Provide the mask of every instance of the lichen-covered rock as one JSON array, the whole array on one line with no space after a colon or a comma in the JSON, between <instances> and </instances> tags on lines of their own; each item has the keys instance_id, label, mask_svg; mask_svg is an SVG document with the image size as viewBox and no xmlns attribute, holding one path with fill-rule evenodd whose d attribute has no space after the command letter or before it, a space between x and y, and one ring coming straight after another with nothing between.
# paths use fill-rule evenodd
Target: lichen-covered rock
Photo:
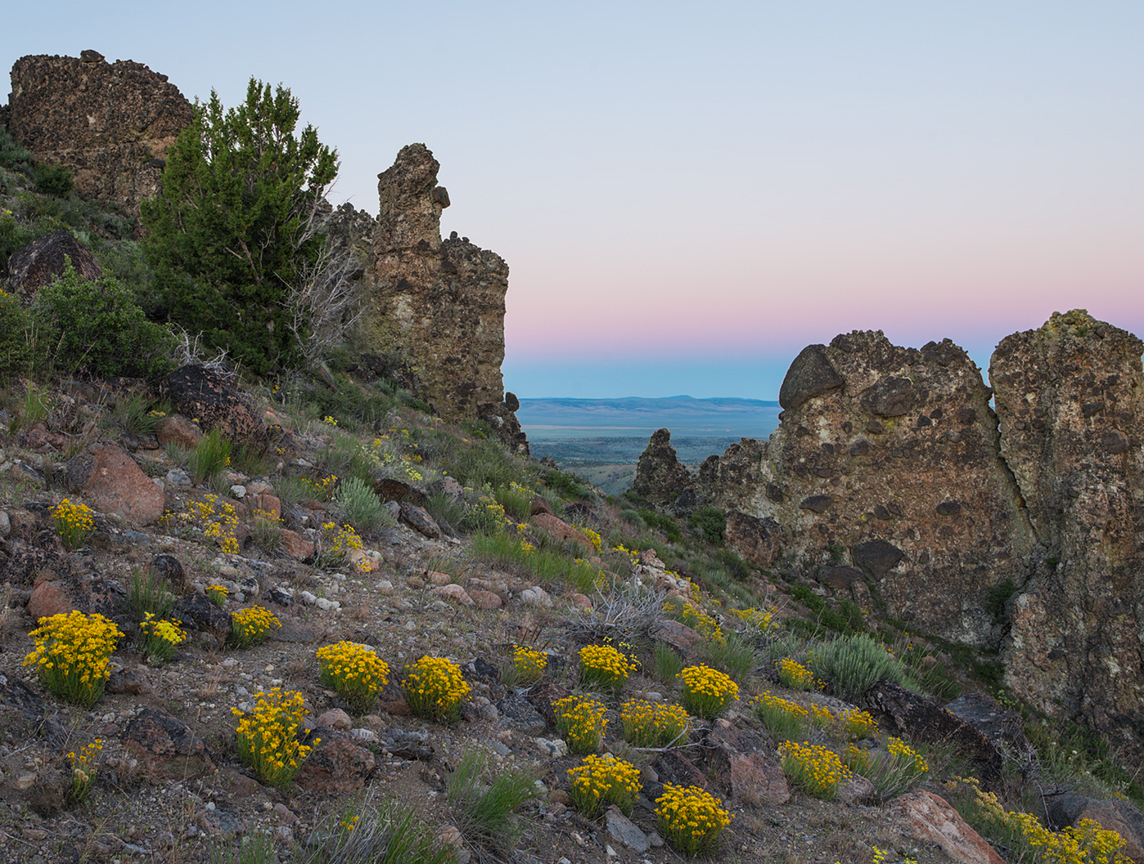
<instances>
[{"instance_id":1,"label":"lichen-covered rock","mask_svg":"<svg viewBox=\"0 0 1144 864\"><path fill-rule=\"evenodd\" d=\"M725 509L776 522L783 535L782 551L811 571L842 555L840 563L860 569L879 594L889 613L942 638L978 646L998 646L1003 632L987 605L992 592L1009 580L1021 586L1031 573L1035 537L1024 515L1017 489L998 452L997 431L980 371L963 350L947 340L917 349L895 347L878 331L839 335L827 346L810 346L797 357L783 385L781 424L767 443L745 440L703 463L696 486L700 499Z\"/></svg>"},{"instance_id":2,"label":"lichen-covered rock","mask_svg":"<svg viewBox=\"0 0 1144 864\"><path fill-rule=\"evenodd\" d=\"M76 190L85 197L108 203L127 215L138 216L140 202L157 194L166 152L178 134L192 122L193 108L166 76L151 71L147 66L127 59L108 64L99 52L87 50L79 58L42 55L24 56L11 69L12 92L9 99L8 128L14 139L29 149L37 160L71 168Z\"/></svg>"},{"instance_id":3,"label":"lichen-covered rock","mask_svg":"<svg viewBox=\"0 0 1144 864\"><path fill-rule=\"evenodd\" d=\"M1140 362L1144 344L1135 336L1078 311L1055 315L1041 328L1008 336L995 349L990 371L1001 428L1001 451L1028 506L1029 518L1043 546L1044 563L1013 600L1010 639L1003 652L1007 683L1018 695L1054 717L1083 717L1090 725L1140 758L1144 753L1140 708L1144 701L1144 485L1144 379Z\"/></svg>"},{"instance_id":4,"label":"lichen-covered rock","mask_svg":"<svg viewBox=\"0 0 1144 864\"><path fill-rule=\"evenodd\" d=\"M193 419L205 433L217 429L221 434L233 443L265 447L270 439L269 430L248 401L219 374L203 366L186 365L172 372L167 379L167 386L172 400L180 413Z\"/></svg>"},{"instance_id":5,"label":"lichen-covered rock","mask_svg":"<svg viewBox=\"0 0 1144 864\"><path fill-rule=\"evenodd\" d=\"M670 443L670 430L662 428L652 434L647 446L639 458L631 489L635 493L654 503L671 503L686 489L692 485L693 479L685 467L679 462L675 448Z\"/></svg>"},{"instance_id":6,"label":"lichen-covered rock","mask_svg":"<svg viewBox=\"0 0 1144 864\"><path fill-rule=\"evenodd\" d=\"M214 771L215 767L202 740L184 723L165 710L152 708L143 708L131 719L122 735L122 740L127 747L145 767L154 780L192 780Z\"/></svg>"},{"instance_id":7,"label":"lichen-covered rock","mask_svg":"<svg viewBox=\"0 0 1144 864\"><path fill-rule=\"evenodd\" d=\"M81 247L69 231L60 229L37 239L11 255L8 265L10 287L18 290L25 299L33 297L38 289L63 276L68 260L81 278L91 281L98 279L103 272L89 251Z\"/></svg>"},{"instance_id":8,"label":"lichen-covered rock","mask_svg":"<svg viewBox=\"0 0 1144 864\"><path fill-rule=\"evenodd\" d=\"M508 285L508 265L497 255L454 235L443 241L440 236L440 215L450 202L446 190L436 184L439 164L423 143L404 146L391 167L379 175L379 212L366 279L366 310L361 323L371 347L383 355L399 356L403 381L447 420L488 419L502 441L518 448L526 442L506 401L501 368L504 355L505 297Z\"/></svg>"},{"instance_id":9,"label":"lichen-covered rock","mask_svg":"<svg viewBox=\"0 0 1144 864\"><path fill-rule=\"evenodd\" d=\"M140 527L156 523L164 513L165 497L164 490L148 478L128 454L116 445L96 443L71 459L66 465L65 478L69 491L82 493L98 512L118 515L131 527Z\"/></svg>"}]
</instances>

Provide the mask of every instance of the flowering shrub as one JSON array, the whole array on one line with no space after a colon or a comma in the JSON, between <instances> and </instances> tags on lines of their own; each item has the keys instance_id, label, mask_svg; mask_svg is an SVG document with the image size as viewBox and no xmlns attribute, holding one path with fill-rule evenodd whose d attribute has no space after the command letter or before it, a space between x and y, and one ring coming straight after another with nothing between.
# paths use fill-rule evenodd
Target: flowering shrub
<instances>
[{"instance_id":1,"label":"flowering shrub","mask_svg":"<svg viewBox=\"0 0 1144 864\"><path fill-rule=\"evenodd\" d=\"M164 516L163 522L169 524L173 521L177 525L200 531L205 539L217 541L222 551L228 553L238 553L239 546L235 533L239 520L234 505L228 501L221 501L217 495L206 493L201 501L188 502L186 510L173 517Z\"/></svg>"},{"instance_id":2,"label":"flowering shrub","mask_svg":"<svg viewBox=\"0 0 1144 864\"><path fill-rule=\"evenodd\" d=\"M261 782L280 788L288 784L301 768L301 764L321 739L314 739L311 745L301 744L298 734L305 712L302 694L295 691L283 691L278 686L268 691L255 694L256 704L254 710L248 714L234 707L231 712L240 719L236 730L238 754L241 760L250 767Z\"/></svg>"},{"instance_id":3,"label":"flowering shrub","mask_svg":"<svg viewBox=\"0 0 1144 864\"><path fill-rule=\"evenodd\" d=\"M403 685L406 701L414 713L420 717L441 722L453 722L459 719L460 705L470 692L471 688L464 680L458 665L445 658L424 656L414 664L406 666L406 677Z\"/></svg>"},{"instance_id":4,"label":"flowering shrub","mask_svg":"<svg viewBox=\"0 0 1144 864\"><path fill-rule=\"evenodd\" d=\"M678 675L683 680L682 705L694 716L709 720L713 720L725 711L733 701L738 700L738 686L729 676L705 665L698 665L685 668Z\"/></svg>"},{"instance_id":5,"label":"flowering shrub","mask_svg":"<svg viewBox=\"0 0 1144 864\"><path fill-rule=\"evenodd\" d=\"M598 749L609 721L603 717L607 707L598 701L573 695L561 699L553 704L556 720L556 730L566 741L571 752L577 754L593 753Z\"/></svg>"},{"instance_id":6,"label":"flowering shrub","mask_svg":"<svg viewBox=\"0 0 1144 864\"><path fill-rule=\"evenodd\" d=\"M98 756L103 747L102 739L96 738L81 749L78 753L73 751L67 755L72 768L71 786L68 793L69 800L75 803L80 803L89 795L91 785L96 777Z\"/></svg>"},{"instance_id":7,"label":"flowering shrub","mask_svg":"<svg viewBox=\"0 0 1144 864\"><path fill-rule=\"evenodd\" d=\"M722 802L697 786L681 787L668 783L662 796L656 799L656 812L659 832L676 851L692 856L709 851L713 846L724 829L729 825L732 815L721 806Z\"/></svg>"},{"instance_id":8,"label":"flowering shrub","mask_svg":"<svg viewBox=\"0 0 1144 864\"><path fill-rule=\"evenodd\" d=\"M687 712L680 705L667 705L641 700L633 700L623 704L621 708L621 717L624 740L636 747L663 747L682 741L688 730L689 720Z\"/></svg>"},{"instance_id":9,"label":"flowering shrub","mask_svg":"<svg viewBox=\"0 0 1144 864\"><path fill-rule=\"evenodd\" d=\"M955 791L961 783L973 791L973 798L970 805L974 812L968 814L970 822L980 825L982 821L1003 839L1010 848L1010 860L1029 860L1038 864L1131 864L1132 859L1120 851L1126 846L1125 841L1118 832L1104 829L1094 820L1082 819L1075 825L1058 832L1050 831L1031 814L1005 810L994 794L981 791L976 778L953 777L946 785Z\"/></svg>"},{"instance_id":10,"label":"flowering shrub","mask_svg":"<svg viewBox=\"0 0 1144 864\"><path fill-rule=\"evenodd\" d=\"M828 707L815 703L811 703L807 709L809 718L815 727L824 730L829 729L835 725L837 719Z\"/></svg>"},{"instance_id":11,"label":"flowering shrub","mask_svg":"<svg viewBox=\"0 0 1144 864\"><path fill-rule=\"evenodd\" d=\"M580 766L567 771L571 786L570 796L577 809L588 819L597 818L606 803L615 804L625 816L630 815L641 788L638 769L633 765L610 754L601 756L587 755Z\"/></svg>"},{"instance_id":12,"label":"flowering shrub","mask_svg":"<svg viewBox=\"0 0 1144 864\"><path fill-rule=\"evenodd\" d=\"M782 768L788 779L811 796L826 800L832 800L836 797L838 785L848 781L852 775L850 770L843 764L838 754L826 747L807 743L800 744L794 741L785 741L779 748Z\"/></svg>"},{"instance_id":13,"label":"flowering shrub","mask_svg":"<svg viewBox=\"0 0 1144 864\"><path fill-rule=\"evenodd\" d=\"M538 650L520 646L514 646L514 669L517 682L523 686L528 686L540 679L547 664L547 659L544 653Z\"/></svg>"},{"instance_id":14,"label":"flowering shrub","mask_svg":"<svg viewBox=\"0 0 1144 864\"><path fill-rule=\"evenodd\" d=\"M82 503L73 503L65 497L52 511L51 518L65 548L70 551L83 546L94 530L94 511Z\"/></svg>"},{"instance_id":15,"label":"flowering shrub","mask_svg":"<svg viewBox=\"0 0 1144 864\"><path fill-rule=\"evenodd\" d=\"M219 585L210 585L205 590L206 597L221 608L224 606L229 594L228 590L225 586Z\"/></svg>"},{"instance_id":16,"label":"flowering shrub","mask_svg":"<svg viewBox=\"0 0 1144 864\"><path fill-rule=\"evenodd\" d=\"M765 633L778 627L777 612L777 606L768 603L762 610L751 607L742 610L730 609L728 611L742 621L746 628L761 633Z\"/></svg>"},{"instance_id":17,"label":"flowering shrub","mask_svg":"<svg viewBox=\"0 0 1144 864\"><path fill-rule=\"evenodd\" d=\"M900 739L892 737L888 739L887 750L870 753L851 746L846 752L848 765L854 772L862 775L871 781L882 800L887 800L905 792L922 782L929 769L926 759L911 748Z\"/></svg>"},{"instance_id":18,"label":"flowering shrub","mask_svg":"<svg viewBox=\"0 0 1144 864\"><path fill-rule=\"evenodd\" d=\"M315 567L335 567L345 563L351 551L364 549L364 543L351 525L338 526L335 522L327 522L322 525L317 546L318 550L315 560Z\"/></svg>"},{"instance_id":19,"label":"flowering shrub","mask_svg":"<svg viewBox=\"0 0 1144 864\"><path fill-rule=\"evenodd\" d=\"M878 730L877 723L869 713L855 708L840 711L837 717L840 731L843 736L853 740L861 740L875 735Z\"/></svg>"},{"instance_id":20,"label":"flowering shrub","mask_svg":"<svg viewBox=\"0 0 1144 864\"><path fill-rule=\"evenodd\" d=\"M322 501L327 501L331 499L336 484L338 479L337 475L331 474L326 477L315 481L305 477L301 478L302 483L312 492L315 498Z\"/></svg>"},{"instance_id":21,"label":"flowering shrub","mask_svg":"<svg viewBox=\"0 0 1144 864\"><path fill-rule=\"evenodd\" d=\"M777 740L786 740L802 737L805 723L809 716L808 710L802 706L771 694L769 690L765 691L752 701L751 705L757 716Z\"/></svg>"},{"instance_id":22,"label":"flowering shrub","mask_svg":"<svg viewBox=\"0 0 1144 864\"><path fill-rule=\"evenodd\" d=\"M614 647L607 645L591 645L583 647L579 654L579 670L581 681L588 685L595 684L607 690L618 691L626 681L630 673L636 670L636 664Z\"/></svg>"},{"instance_id":23,"label":"flowering shrub","mask_svg":"<svg viewBox=\"0 0 1144 864\"><path fill-rule=\"evenodd\" d=\"M813 672L790 657L787 657L777 661L778 672L780 683L789 689L802 690L809 690L814 689L816 681Z\"/></svg>"},{"instance_id":24,"label":"flowering shrub","mask_svg":"<svg viewBox=\"0 0 1144 864\"><path fill-rule=\"evenodd\" d=\"M506 514L504 507L491 495L481 495L476 504L469 505L461 521L461 527L467 530L493 534L502 531L511 521Z\"/></svg>"},{"instance_id":25,"label":"flowering shrub","mask_svg":"<svg viewBox=\"0 0 1144 864\"><path fill-rule=\"evenodd\" d=\"M706 639L716 643L723 643L725 636L724 632L716 620L702 609L694 599L670 599L663 602L663 610L681 623L697 631Z\"/></svg>"},{"instance_id":26,"label":"flowering shrub","mask_svg":"<svg viewBox=\"0 0 1144 864\"><path fill-rule=\"evenodd\" d=\"M389 667L372 649L357 643L343 641L318 649L316 655L320 665L321 684L334 690L357 712L364 712L374 700L388 681Z\"/></svg>"},{"instance_id":27,"label":"flowering shrub","mask_svg":"<svg viewBox=\"0 0 1144 864\"><path fill-rule=\"evenodd\" d=\"M87 615L77 610L66 614L58 614L42 619L39 627L29 634L35 641L35 649L24 658L23 666L34 666L39 679L47 689L64 700L85 706L91 706L101 698L108 675L108 661L122 635L114 623L98 613Z\"/></svg>"},{"instance_id":28,"label":"flowering shrub","mask_svg":"<svg viewBox=\"0 0 1144 864\"><path fill-rule=\"evenodd\" d=\"M263 607L254 606L238 610L231 615L232 631L230 638L231 643L237 647L248 647L265 641L272 629L277 629L281 627L281 623L276 615Z\"/></svg>"},{"instance_id":29,"label":"flowering shrub","mask_svg":"<svg viewBox=\"0 0 1144 864\"><path fill-rule=\"evenodd\" d=\"M177 626L181 622L155 618L153 614L148 612L145 616L145 620L140 623L141 649L146 656L154 662L164 662L169 660L173 657L175 647L186 640L186 633Z\"/></svg>"}]
</instances>

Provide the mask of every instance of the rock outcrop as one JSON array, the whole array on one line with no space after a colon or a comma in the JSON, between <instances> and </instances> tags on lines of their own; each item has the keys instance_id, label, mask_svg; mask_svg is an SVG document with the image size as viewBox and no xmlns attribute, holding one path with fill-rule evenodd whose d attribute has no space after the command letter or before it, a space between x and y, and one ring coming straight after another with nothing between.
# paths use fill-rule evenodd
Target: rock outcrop
<instances>
[{"instance_id":1,"label":"rock outcrop","mask_svg":"<svg viewBox=\"0 0 1144 864\"><path fill-rule=\"evenodd\" d=\"M69 260L79 277L93 282L101 277L102 271L91 252L81 247L69 231L60 229L35 240L11 255L8 264L10 287L18 290L25 299L33 297L39 288L50 283L63 275Z\"/></svg>"},{"instance_id":2,"label":"rock outcrop","mask_svg":"<svg viewBox=\"0 0 1144 864\"><path fill-rule=\"evenodd\" d=\"M996 422L980 372L963 350L947 340L913 350L892 345L879 331L839 335L828 345L810 346L797 356L780 390L781 423L768 443L746 440L700 466L699 497L727 510L775 520L785 536L782 548L812 569L840 563L859 568L890 614L934 634L964 644L997 647L1003 634L988 601L1008 582L1022 586L1032 570L1035 538L1022 509L1016 484L999 454Z\"/></svg>"},{"instance_id":3,"label":"rock outcrop","mask_svg":"<svg viewBox=\"0 0 1144 864\"><path fill-rule=\"evenodd\" d=\"M422 143L402 147L393 166L379 174L379 212L367 274L367 307L362 323L368 343L383 355L398 355L404 378L416 394L428 402L446 420L487 419L502 440L527 453L527 444L504 391L501 364L504 358L504 318L509 266L497 255L454 235L443 241L440 235L440 215L450 202L445 188L437 185L438 162Z\"/></svg>"},{"instance_id":4,"label":"rock outcrop","mask_svg":"<svg viewBox=\"0 0 1144 864\"><path fill-rule=\"evenodd\" d=\"M678 459L676 451L670 444L670 430L663 428L653 433L646 448L639 458L631 491L654 503L661 504L673 502L685 490L691 487L693 481L691 475Z\"/></svg>"},{"instance_id":5,"label":"rock outcrop","mask_svg":"<svg viewBox=\"0 0 1144 864\"><path fill-rule=\"evenodd\" d=\"M109 65L98 51L85 50L79 58L43 55L25 56L12 66L7 126L11 135L41 161L70 168L78 194L97 199L130 216L138 216L140 202L156 194L168 147L193 118L192 106L166 77L142 64L123 59Z\"/></svg>"},{"instance_id":6,"label":"rock outcrop","mask_svg":"<svg viewBox=\"0 0 1144 864\"><path fill-rule=\"evenodd\" d=\"M990 374L1001 431L1001 453L1012 470L1043 551L1044 563L1012 603L1010 640L1005 649L1006 683L1019 695L1055 717L1081 717L1111 740L1127 745L1144 737L1144 537L1144 386L1141 363L1144 344L1136 336L1077 311L1055 315L1041 328L1012 335L1000 342L991 361Z\"/></svg>"},{"instance_id":7,"label":"rock outcrop","mask_svg":"<svg viewBox=\"0 0 1144 864\"><path fill-rule=\"evenodd\" d=\"M781 548L790 566L866 603L872 590L887 613L933 635L966 645L1000 649L1009 686L1030 704L1058 719L1080 719L1133 756L1144 757L1144 511L1144 342L1079 310L1054 316L1042 328L1009 336L997 347L990 366L991 391L965 352L947 340L915 349L895 347L879 332L854 332L802 350L782 383L780 425L767 442L745 439L702 465L695 486L698 500L767 522L764 548ZM755 531L738 540L729 533L728 542L761 566Z\"/></svg>"}]
</instances>

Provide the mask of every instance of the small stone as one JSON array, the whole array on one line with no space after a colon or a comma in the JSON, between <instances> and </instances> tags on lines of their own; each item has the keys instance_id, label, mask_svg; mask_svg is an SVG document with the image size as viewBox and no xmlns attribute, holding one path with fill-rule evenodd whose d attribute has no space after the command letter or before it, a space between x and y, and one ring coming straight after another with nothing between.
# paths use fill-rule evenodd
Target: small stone
<instances>
[{"instance_id":1,"label":"small stone","mask_svg":"<svg viewBox=\"0 0 1144 864\"><path fill-rule=\"evenodd\" d=\"M539 586L534 586L523 591L520 595L521 602L527 605L539 608L550 608L554 605L551 596Z\"/></svg>"},{"instance_id":2,"label":"small stone","mask_svg":"<svg viewBox=\"0 0 1144 864\"><path fill-rule=\"evenodd\" d=\"M316 722L318 726L325 726L336 729L343 730L350 730L353 726L353 722L351 717L343 710L339 708L334 708L325 712L318 717Z\"/></svg>"},{"instance_id":3,"label":"small stone","mask_svg":"<svg viewBox=\"0 0 1144 864\"><path fill-rule=\"evenodd\" d=\"M229 491L233 497L240 500L246 497L247 491L246 487L237 484L231 486Z\"/></svg>"}]
</instances>

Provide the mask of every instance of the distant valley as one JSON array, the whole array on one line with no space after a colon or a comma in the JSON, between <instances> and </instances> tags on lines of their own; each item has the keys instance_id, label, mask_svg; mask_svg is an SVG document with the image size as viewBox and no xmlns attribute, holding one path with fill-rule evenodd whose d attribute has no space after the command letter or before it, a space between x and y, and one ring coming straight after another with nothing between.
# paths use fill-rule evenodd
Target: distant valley
<instances>
[{"instance_id":1,"label":"distant valley","mask_svg":"<svg viewBox=\"0 0 1144 864\"><path fill-rule=\"evenodd\" d=\"M638 459L654 430L665 427L671 430L672 442L682 462L692 469L712 454L719 454L742 437L767 438L778 424L778 402L733 398L700 399L684 396L662 398L631 397L614 399L543 398L522 400L517 415L528 437L533 456L553 458L563 469L573 471L611 494L620 494L630 486Z\"/></svg>"}]
</instances>

